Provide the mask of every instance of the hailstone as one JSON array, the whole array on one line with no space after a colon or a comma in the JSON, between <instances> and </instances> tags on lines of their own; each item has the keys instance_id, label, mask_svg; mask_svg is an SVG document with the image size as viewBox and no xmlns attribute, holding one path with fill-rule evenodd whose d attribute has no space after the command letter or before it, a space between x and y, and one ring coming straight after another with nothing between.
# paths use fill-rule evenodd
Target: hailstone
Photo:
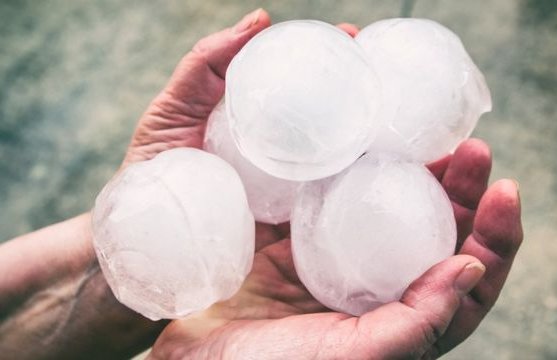
<instances>
[{"instance_id":1,"label":"hailstone","mask_svg":"<svg viewBox=\"0 0 557 360\"><path fill-rule=\"evenodd\" d=\"M232 167L216 156L196 149L181 148L163 152L151 160L133 164L118 173L105 187L97 198L93 212L93 240L98 259L108 284L119 301L150 319L177 318L206 308L218 301L229 298L239 289L251 267L254 253L255 226L241 181Z\"/></svg>"},{"instance_id":2,"label":"hailstone","mask_svg":"<svg viewBox=\"0 0 557 360\"><path fill-rule=\"evenodd\" d=\"M232 134L241 152L249 161L273 176L290 180L303 181L326 177L339 172L347 167L366 151L374 135L374 117L381 99L377 79L363 51L349 35L332 25L317 21L291 21L277 24L263 31L250 40L233 59L226 73L226 105Z\"/></svg>"},{"instance_id":3,"label":"hailstone","mask_svg":"<svg viewBox=\"0 0 557 360\"><path fill-rule=\"evenodd\" d=\"M435 264L451 256L455 252L456 238L456 226L450 201L437 180L423 165L387 157L365 155L349 168L336 176L307 183L303 187L292 212L292 251L296 270L301 280L313 296L324 305L332 309L358 316L383 304L398 300L410 283Z\"/></svg>"},{"instance_id":4,"label":"hailstone","mask_svg":"<svg viewBox=\"0 0 557 360\"><path fill-rule=\"evenodd\" d=\"M436 160L449 153L462 141L469 136L481 115L491 110L491 96L484 77L466 51L459 37L450 30L434 21L423 19L388 19L373 23L359 32L355 39L365 51L380 80L383 94L382 106L376 119L380 126L378 133L370 147L371 151L391 152L424 163Z\"/></svg>"},{"instance_id":5,"label":"hailstone","mask_svg":"<svg viewBox=\"0 0 557 360\"><path fill-rule=\"evenodd\" d=\"M258 168L241 155L231 135L224 102L220 102L209 117L205 134L204 149L222 158L235 168L243 182L246 192L249 205L256 220L264 223L277 224L288 221L296 192L301 183L274 177Z\"/></svg>"}]
</instances>

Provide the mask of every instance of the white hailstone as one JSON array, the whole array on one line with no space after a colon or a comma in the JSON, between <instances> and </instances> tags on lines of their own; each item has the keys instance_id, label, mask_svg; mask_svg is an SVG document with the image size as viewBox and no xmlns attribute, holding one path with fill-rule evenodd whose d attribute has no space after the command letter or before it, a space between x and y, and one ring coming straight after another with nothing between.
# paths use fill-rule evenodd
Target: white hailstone
<instances>
[{"instance_id":1,"label":"white hailstone","mask_svg":"<svg viewBox=\"0 0 557 360\"><path fill-rule=\"evenodd\" d=\"M132 309L151 319L183 317L193 312L205 309L214 303L231 297L240 287L251 267L254 253L255 226L241 181L233 168L217 156L195 149L182 148L163 152L151 160L130 165L114 177L105 187L97 198L93 214L93 234L95 250L105 277L118 300Z\"/></svg>"},{"instance_id":2,"label":"white hailstone","mask_svg":"<svg viewBox=\"0 0 557 360\"><path fill-rule=\"evenodd\" d=\"M308 183L303 186L292 213L292 249L296 270L301 280L313 296L324 305L332 309L358 316L383 304L398 300L410 283L435 264L445 259L454 253L456 241L456 225L451 204L441 185L423 165L389 158L374 158L366 155L345 171L333 177Z\"/></svg>"},{"instance_id":3,"label":"white hailstone","mask_svg":"<svg viewBox=\"0 0 557 360\"><path fill-rule=\"evenodd\" d=\"M381 129L370 147L371 151L389 151L423 163L437 160L456 148L458 144L470 135L481 115L491 110L491 96L484 77L466 51L459 37L447 28L431 20L419 19L389 19L376 22L363 29L356 37L356 41L363 47L380 80L383 93L383 104L378 116Z\"/></svg>"},{"instance_id":4,"label":"white hailstone","mask_svg":"<svg viewBox=\"0 0 557 360\"><path fill-rule=\"evenodd\" d=\"M204 149L222 158L235 168L243 183L245 188L249 205L256 220L267 224L277 224L288 221L296 192L301 183L274 177L258 168L241 155L231 135L224 102L220 102L209 117L204 142Z\"/></svg>"},{"instance_id":5,"label":"white hailstone","mask_svg":"<svg viewBox=\"0 0 557 360\"><path fill-rule=\"evenodd\" d=\"M273 176L290 180L303 181L326 177L339 172L355 161L368 147L373 137L374 119L380 98L376 77L363 51L349 35L332 25L317 21L291 21L274 25L258 34L246 44L231 62L226 75L226 104L232 133L241 153L254 164Z\"/></svg>"}]
</instances>

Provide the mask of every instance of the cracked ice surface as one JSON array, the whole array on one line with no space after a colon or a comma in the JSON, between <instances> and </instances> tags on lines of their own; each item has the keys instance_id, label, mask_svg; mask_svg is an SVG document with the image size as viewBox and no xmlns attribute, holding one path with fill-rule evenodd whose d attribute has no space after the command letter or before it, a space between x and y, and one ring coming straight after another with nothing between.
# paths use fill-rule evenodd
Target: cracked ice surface
<instances>
[{"instance_id":1,"label":"cracked ice surface","mask_svg":"<svg viewBox=\"0 0 557 360\"><path fill-rule=\"evenodd\" d=\"M375 158L366 154L347 170L333 177L308 183L303 186L292 213L292 250L297 274L314 297L329 308L354 315L360 315L385 303L398 300L408 285L433 265L445 259L454 253L456 241L456 227L451 203L443 189L431 173L422 165L384 157Z\"/></svg>"},{"instance_id":2,"label":"cracked ice surface","mask_svg":"<svg viewBox=\"0 0 557 360\"><path fill-rule=\"evenodd\" d=\"M378 81L363 51L350 36L332 25L317 21L289 21L272 26L251 39L235 57L228 68L226 76L226 104L232 133L241 153L255 165L274 176L291 180L303 181L321 178L337 173L350 165L367 149L374 135L374 117L380 101Z\"/></svg>"},{"instance_id":3,"label":"cracked ice surface","mask_svg":"<svg viewBox=\"0 0 557 360\"><path fill-rule=\"evenodd\" d=\"M301 183L273 177L255 166L240 153L231 135L224 102L220 102L209 117L206 130L204 144L205 149L227 161L238 173L244 185L250 207L257 221L272 224L277 224L288 221L296 192Z\"/></svg>"},{"instance_id":4,"label":"cracked ice surface","mask_svg":"<svg viewBox=\"0 0 557 360\"><path fill-rule=\"evenodd\" d=\"M93 226L94 244L101 267L109 285L120 302L151 319L178 318L206 308L218 301L229 298L238 290L251 267L253 258L255 229L253 220L240 179L234 170L226 162L211 154L199 150L182 148L166 151L151 160L130 165L114 177L105 187L97 198L93 212Z\"/></svg>"},{"instance_id":5,"label":"cracked ice surface","mask_svg":"<svg viewBox=\"0 0 557 360\"><path fill-rule=\"evenodd\" d=\"M362 30L356 37L356 41L363 47L381 82L383 97L383 102L378 118L381 128L371 147L371 151L393 152L424 163L436 160L454 150L459 143L469 136L481 115L491 110L491 96L484 77L466 51L458 36L445 27L433 21L424 19L388 19L373 23Z\"/></svg>"}]
</instances>

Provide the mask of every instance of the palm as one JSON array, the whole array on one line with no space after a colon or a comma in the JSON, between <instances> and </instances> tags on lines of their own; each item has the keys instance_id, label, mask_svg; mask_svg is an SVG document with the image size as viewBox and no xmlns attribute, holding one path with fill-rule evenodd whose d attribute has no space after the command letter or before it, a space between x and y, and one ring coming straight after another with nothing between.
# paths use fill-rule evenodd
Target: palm
<instances>
[{"instance_id":1,"label":"palm","mask_svg":"<svg viewBox=\"0 0 557 360\"><path fill-rule=\"evenodd\" d=\"M361 319L344 314L331 312L312 297L297 277L290 249L290 240L282 227L258 224L257 249L253 268L241 290L230 300L217 304L207 311L192 318L175 321L166 328L157 342L154 354L160 354L164 359L170 352L188 357L209 354L234 355L234 348L228 344L241 342L242 356L247 357L244 349L265 349L277 344L276 334L289 334L281 340L287 343L294 341L303 342L305 351L312 352L311 357L317 356L325 344L320 340L334 332L337 339L355 339L361 335ZM432 166L432 171L438 175L452 198L460 198L459 202L453 201L458 224L459 244L469 236L479 198L485 190L490 165L489 156L484 145L476 139L463 144L452 159L448 158ZM412 326L418 330L417 334L423 334L421 318L413 316L414 309L400 302L387 305L362 317L377 326L385 326L387 318L405 315L416 318ZM477 324L472 323L466 328L455 327L449 337L440 339L435 348L437 352L446 351L469 335ZM355 358L365 357L375 345L367 339L366 346L356 347L350 342L336 344L335 351L343 354L342 346ZM486 311L495 299L482 300L470 298L471 306ZM470 171L472 164L476 166L475 174L467 176L462 171ZM468 188L468 194L455 194L464 185ZM478 241L471 236L466 243L472 243ZM422 353L428 349L419 348L415 352ZM288 357L288 353L281 353L280 357ZM444 329L449 324L438 324ZM475 180L471 188L469 180ZM482 287L477 289L481 297ZM373 353L378 356L378 351L374 349ZM462 182L453 182L460 178ZM422 338L414 341L420 343ZM493 284L485 284L486 288ZM432 327L432 332L438 331Z\"/></svg>"},{"instance_id":2,"label":"palm","mask_svg":"<svg viewBox=\"0 0 557 360\"><path fill-rule=\"evenodd\" d=\"M313 298L298 279L293 265L287 224L276 226L257 224L256 251L252 270L241 289L234 297L192 317L171 322L157 340L151 356L165 358L199 357L204 358L234 357L259 358L264 351L268 358L371 358L435 355L448 351L470 335L496 300L522 238L518 200L514 184L504 181L497 183L486 191L491 164L489 149L482 141L472 140L460 146L455 155L430 166L430 170L437 176L452 200L458 227L458 252L463 255L454 257L433 268L413 284L399 302L388 304L358 318L330 311ZM270 24L270 20L265 12L260 12L251 26L239 32L228 29L202 40L180 63L166 89L158 96L140 121L124 163L148 159L160 152L173 147L201 147L206 119L223 94L225 72L230 60L251 37ZM451 283L462 268L477 257L487 268L486 275L470 295L458 301ZM349 33L354 34L354 28L346 27Z\"/></svg>"}]
</instances>

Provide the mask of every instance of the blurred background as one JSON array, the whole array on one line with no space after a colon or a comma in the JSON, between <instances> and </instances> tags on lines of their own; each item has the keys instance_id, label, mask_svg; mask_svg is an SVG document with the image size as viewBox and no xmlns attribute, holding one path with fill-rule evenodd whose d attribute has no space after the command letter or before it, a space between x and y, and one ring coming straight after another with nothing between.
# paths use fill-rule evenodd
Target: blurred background
<instances>
[{"instance_id":1,"label":"blurred background","mask_svg":"<svg viewBox=\"0 0 557 360\"><path fill-rule=\"evenodd\" d=\"M246 13L258 7L267 9L275 22L303 18L320 19L331 23L350 22L363 26L379 19L407 14L435 19L459 34L470 53L486 76L493 95L494 111L482 118L474 134L491 144L494 158L492 180L507 177L519 180L522 199L525 240L507 284L496 306L472 337L445 358L450 359L557 359L557 159L557 0L479 0L457 1L427 0L408 1L388 0L321 1L187 0L148 1L0 0L0 242L15 236L79 214L91 208L96 194L118 167L137 119L168 78L177 62L199 38L233 24Z\"/></svg>"}]
</instances>

